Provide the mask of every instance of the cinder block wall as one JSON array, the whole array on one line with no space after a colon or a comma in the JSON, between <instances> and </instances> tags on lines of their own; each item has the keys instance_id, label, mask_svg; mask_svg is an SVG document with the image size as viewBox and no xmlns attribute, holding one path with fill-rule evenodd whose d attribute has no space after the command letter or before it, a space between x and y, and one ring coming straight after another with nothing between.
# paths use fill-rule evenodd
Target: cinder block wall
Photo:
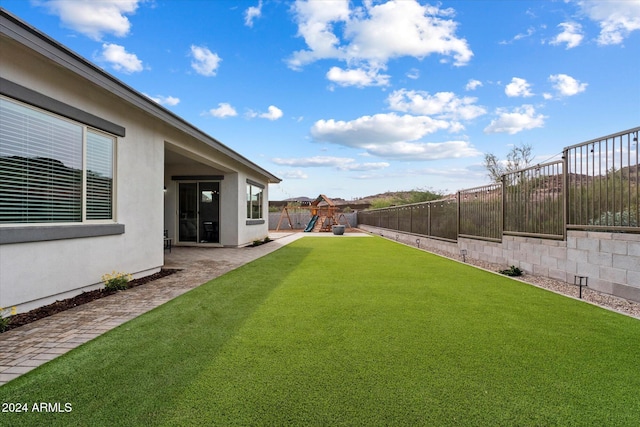
<instances>
[{"instance_id":1,"label":"cinder block wall","mask_svg":"<svg viewBox=\"0 0 640 427\"><path fill-rule=\"evenodd\" d=\"M566 241L514 236L503 236L502 242L492 242L460 237L457 243L449 242L397 231L359 224L359 228L406 244L445 251L459 257L461 249L467 249L467 256L507 267L513 265L532 275L547 277L557 280L573 283L575 275L588 277L588 286L595 290L627 299L640 302L640 234L575 231L568 231Z\"/></svg>"},{"instance_id":2,"label":"cinder block wall","mask_svg":"<svg viewBox=\"0 0 640 427\"><path fill-rule=\"evenodd\" d=\"M607 293L640 302L640 235L633 234L574 231L568 233L567 242L567 273L571 275L576 274L589 277L589 286Z\"/></svg>"},{"instance_id":3,"label":"cinder block wall","mask_svg":"<svg viewBox=\"0 0 640 427\"><path fill-rule=\"evenodd\" d=\"M358 224L359 229L402 243L424 249L430 249L447 252L453 255L459 255L461 247L456 243L443 240L429 238L425 236L407 233L390 229L386 229L368 225Z\"/></svg>"}]
</instances>

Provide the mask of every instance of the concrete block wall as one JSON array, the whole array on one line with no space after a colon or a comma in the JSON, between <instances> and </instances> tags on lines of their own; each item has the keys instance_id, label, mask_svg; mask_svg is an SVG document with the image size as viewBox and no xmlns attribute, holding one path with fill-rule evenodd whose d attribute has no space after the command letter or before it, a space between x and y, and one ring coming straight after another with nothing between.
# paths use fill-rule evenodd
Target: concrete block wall
<instances>
[{"instance_id":1,"label":"concrete block wall","mask_svg":"<svg viewBox=\"0 0 640 427\"><path fill-rule=\"evenodd\" d=\"M569 276L566 271L572 271L572 269L568 270L566 245L565 241L527 237L511 236L503 236L503 240L502 244L504 257L508 265L514 265L529 273L534 275L548 277L557 280L568 282L573 282L573 275Z\"/></svg>"},{"instance_id":2,"label":"concrete block wall","mask_svg":"<svg viewBox=\"0 0 640 427\"><path fill-rule=\"evenodd\" d=\"M363 230L417 247L417 238L421 248L441 250L458 257L461 249L466 249L469 257L492 263L500 264L506 267L513 265L532 275L547 277L573 284L575 276L588 276L588 286L597 291L640 302L640 234L581 231L568 231L566 241L516 236L503 236L502 242L492 242L467 238L459 238L457 243L449 242L412 234L365 225L358 225Z\"/></svg>"},{"instance_id":3,"label":"concrete block wall","mask_svg":"<svg viewBox=\"0 0 640 427\"><path fill-rule=\"evenodd\" d=\"M589 286L600 291L640 302L640 235L636 234L571 231L567 237L567 264L568 274L577 274L589 277Z\"/></svg>"},{"instance_id":4,"label":"concrete block wall","mask_svg":"<svg viewBox=\"0 0 640 427\"><path fill-rule=\"evenodd\" d=\"M429 238L425 236L419 235L371 226L368 225L358 224L359 229L405 244L424 249L431 249L450 253L453 255L460 254L458 243L441 240Z\"/></svg>"}]
</instances>

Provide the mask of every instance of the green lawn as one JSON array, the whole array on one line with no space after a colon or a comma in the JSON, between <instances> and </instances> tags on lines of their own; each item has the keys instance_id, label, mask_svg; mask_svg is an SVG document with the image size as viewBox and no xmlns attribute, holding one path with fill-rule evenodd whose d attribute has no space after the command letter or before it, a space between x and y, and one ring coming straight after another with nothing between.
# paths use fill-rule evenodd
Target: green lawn
<instances>
[{"instance_id":1,"label":"green lawn","mask_svg":"<svg viewBox=\"0 0 640 427\"><path fill-rule=\"evenodd\" d=\"M0 402L70 402L71 413L0 414L0 425L259 425L378 426L382 425L477 426L637 426L640 419L640 321L380 238L303 238L267 256L212 281L1 387Z\"/></svg>"}]
</instances>

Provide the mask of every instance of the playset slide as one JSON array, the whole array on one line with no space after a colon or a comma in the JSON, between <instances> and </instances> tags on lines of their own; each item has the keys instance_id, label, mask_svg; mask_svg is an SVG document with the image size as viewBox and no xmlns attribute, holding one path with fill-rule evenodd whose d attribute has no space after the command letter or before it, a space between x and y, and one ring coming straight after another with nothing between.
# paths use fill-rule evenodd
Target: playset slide
<instances>
[{"instance_id":1,"label":"playset slide","mask_svg":"<svg viewBox=\"0 0 640 427\"><path fill-rule=\"evenodd\" d=\"M319 217L318 215L314 215L311 219L304 231L305 232L311 232L313 229Z\"/></svg>"}]
</instances>

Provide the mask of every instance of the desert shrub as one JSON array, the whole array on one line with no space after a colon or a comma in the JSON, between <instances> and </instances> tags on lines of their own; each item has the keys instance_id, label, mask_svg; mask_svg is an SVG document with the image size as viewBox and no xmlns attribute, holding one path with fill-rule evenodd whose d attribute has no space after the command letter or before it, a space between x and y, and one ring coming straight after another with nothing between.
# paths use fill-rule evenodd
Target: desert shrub
<instances>
[{"instance_id":1,"label":"desert shrub","mask_svg":"<svg viewBox=\"0 0 640 427\"><path fill-rule=\"evenodd\" d=\"M128 282L132 279L131 275L126 273L118 272L113 271L111 274L107 273L102 276L102 280L105 285L105 289L110 291L117 290L123 290L128 288Z\"/></svg>"},{"instance_id":2,"label":"desert shrub","mask_svg":"<svg viewBox=\"0 0 640 427\"><path fill-rule=\"evenodd\" d=\"M599 218L593 219L589 221L589 225L616 226L623 226L638 227L638 222L635 214L633 211L625 210L622 212L614 212L608 211L603 213Z\"/></svg>"},{"instance_id":3,"label":"desert shrub","mask_svg":"<svg viewBox=\"0 0 640 427\"><path fill-rule=\"evenodd\" d=\"M11 318L4 312L8 311L0 306L0 333L5 331L7 328L11 320ZM11 311L11 315L17 314L16 313L16 307L12 307Z\"/></svg>"},{"instance_id":4,"label":"desert shrub","mask_svg":"<svg viewBox=\"0 0 640 427\"><path fill-rule=\"evenodd\" d=\"M268 236L267 236L262 239L259 239L253 240L252 244L248 246L254 247L261 246L259 245L265 244L273 240Z\"/></svg>"},{"instance_id":5,"label":"desert shrub","mask_svg":"<svg viewBox=\"0 0 640 427\"><path fill-rule=\"evenodd\" d=\"M521 276L523 273L521 269L512 265L510 268L504 270L500 270L499 273L509 276Z\"/></svg>"}]
</instances>

